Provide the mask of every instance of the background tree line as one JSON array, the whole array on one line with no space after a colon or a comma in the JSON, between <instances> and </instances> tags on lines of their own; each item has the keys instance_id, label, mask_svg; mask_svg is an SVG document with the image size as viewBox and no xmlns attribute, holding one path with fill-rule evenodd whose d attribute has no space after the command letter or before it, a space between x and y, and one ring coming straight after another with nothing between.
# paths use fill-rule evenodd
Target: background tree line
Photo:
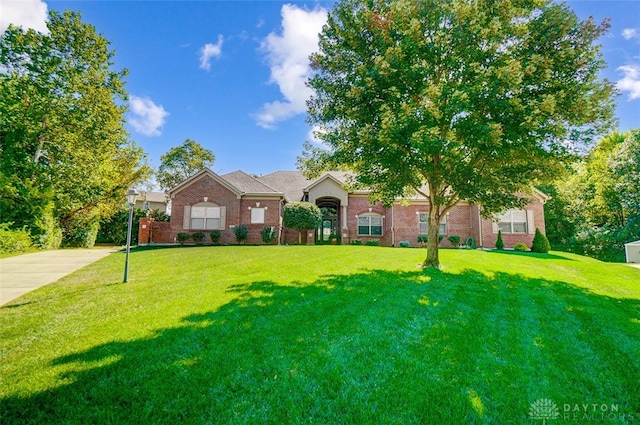
<instances>
[{"instance_id":1,"label":"background tree line","mask_svg":"<svg viewBox=\"0 0 640 425\"><path fill-rule=\"evenodd\" d=\"M577 160L566 169L553 184L539 187L554 198L545 205L546 233L554 249L570 251L607 261L625 261L624 250L624 243L640 240L640 129L634 129L622 134L615 132L604 138L583 157Z\"/></svg>"},{"instance_id":2,"label":"background tree line","mask_svg":"<svg viewBox=\"0 0 640 425\"><path fill-rule=\"evenodd\" d=\"M80 14L69 11L62 14L51 11L47 34L11 26L0 36L0 207L4 229L22 231L28 235L36 246L47 249L61 246L93 246L101 218L111 216L122 207L126 189L144 180L151 174L142 149L130 140L124 125L127 95L123 80L128 71L113 69L113 53L108 42L90 25L81 22Z\"/></svg>"}]
</instances>

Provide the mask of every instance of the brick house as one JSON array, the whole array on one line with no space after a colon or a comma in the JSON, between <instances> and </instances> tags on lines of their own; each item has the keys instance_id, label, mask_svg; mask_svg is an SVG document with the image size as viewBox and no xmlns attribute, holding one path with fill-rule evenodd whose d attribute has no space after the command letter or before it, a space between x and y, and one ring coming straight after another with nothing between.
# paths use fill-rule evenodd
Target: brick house
<instances>
[{"instance_id":1,"label":"brick house","mask_svg":"<svg viewBox=\"0 0 640 425\"><path fill-rule=\"evenodd\" d=\"M221 243L235 243L233 227L244 224L249 230L248 245L261 243L260 231L266 226L271 226L278 230L277 244L294 244L298 242L298 231L281 227L283 206L288 202L305 201L316 203L323 213L322 226L303 234L303 243L327 243L331 235L337 235L341 244L348 244L353 239L359 239L364 243L370 239L378 239L381 245L396 246L401 241L407 241L413 246L418 245L417 236L428 233L428 199L417 197L402 201L398 200L388 207L378 203L370 204L367 191L354 191L345 189L347 174L335 172L326 173L316 180L308 180L298 171L279 171L260 177L253 177L242 171L219 175L206 168L167 192L172 204L171 221L167 223L155 222L149 219L141 219L138 239L142 243L173 243L178 233L208 232L215 230L221 231ZM461 202L449 212L440 224L440 233L445 237L440 246L450 246L445 236L457 235L464 241L472 237L479 247L494 247L500 228L506 248L520 242L531 245L536 228L545 231L543 204L550 198L542 192L535 190L529 198L530 203L521 210L508 210L495 222L480 217L481 206Z\"/></svg>"}]
</instances>

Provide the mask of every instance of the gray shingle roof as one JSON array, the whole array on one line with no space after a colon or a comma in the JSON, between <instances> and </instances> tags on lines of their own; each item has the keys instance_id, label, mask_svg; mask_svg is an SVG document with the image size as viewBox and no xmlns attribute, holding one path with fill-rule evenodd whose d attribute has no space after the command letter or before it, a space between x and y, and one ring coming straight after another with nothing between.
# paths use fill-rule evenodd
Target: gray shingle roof
<instances>
[{"instance_id":1,"label":"gray shingle roof","mask_svg":"<svg viewBox=\"0 0 640 425\"><path fill-rule=\"evenodd\" d=\"M272 173L259 177L260 181L269 186L284 194L287 202L296 202L302 200L304 194L302 190L313 182L305 178L301 171L277 171Z\"/></svg>"},{"instance_id":2,"label":"gray shingle roof","mask_svg":"<svg viewBox=\"0 0 640 425\"><path fill-rule=\"evenodd\" d=\"M234 186L239 190L245 193L277 193L281 191L275 189L244 172L240 170L219 176Z\"/></svg>"}]
</instances>

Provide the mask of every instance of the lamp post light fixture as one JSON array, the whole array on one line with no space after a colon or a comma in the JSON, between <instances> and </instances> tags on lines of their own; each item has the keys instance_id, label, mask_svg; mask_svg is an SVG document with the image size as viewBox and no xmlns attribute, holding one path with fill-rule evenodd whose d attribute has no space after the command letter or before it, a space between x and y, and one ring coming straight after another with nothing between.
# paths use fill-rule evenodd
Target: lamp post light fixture
<instances>
[{"instance_id":1,"label":"lamp post light fixture","mask_svg":"<svg viewBox=\"0 0 640 425\"><path fill-rule=\"evenodd\" d=\"M133 217L133 209L135 205L138 192L134 189L129 189L127 193L127 202L129 206L129 213L127 234L126 245L126 255L124 275L123 283L127 283L128 279L129 259L130 248L131 242L131 236Z\"/></svg>"}]
</instances>

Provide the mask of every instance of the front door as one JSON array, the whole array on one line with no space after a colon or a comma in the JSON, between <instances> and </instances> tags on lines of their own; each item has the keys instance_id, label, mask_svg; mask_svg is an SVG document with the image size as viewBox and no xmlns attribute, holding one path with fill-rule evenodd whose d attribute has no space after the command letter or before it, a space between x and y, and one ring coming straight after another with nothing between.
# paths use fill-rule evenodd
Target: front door
<instances>
[{"instance_id":1,"label":"front door","mask_svg":"<svg viewBox=\"0 0 640 425\"><path fill-rule=\"evenodd\" d=\"M333 237L337 238L339 229L338 204L332 199L328 200L330 201L324 200L318 203L322 216L322 220L320 225L316 232L316 243L324 244L325 243L331 243L331 238Z\"/></svg>"},{"instance_id":2,"label":"front door","mask_svg":"<svg viewBox=\"0 0 640 425\"><path fill-rule=\"evenodd\" d=\"M321 228L319 230L318 240L322 243L329 243L331 235L337 235L337 217L323 217Z\"/></svg>"}]
</instances>

